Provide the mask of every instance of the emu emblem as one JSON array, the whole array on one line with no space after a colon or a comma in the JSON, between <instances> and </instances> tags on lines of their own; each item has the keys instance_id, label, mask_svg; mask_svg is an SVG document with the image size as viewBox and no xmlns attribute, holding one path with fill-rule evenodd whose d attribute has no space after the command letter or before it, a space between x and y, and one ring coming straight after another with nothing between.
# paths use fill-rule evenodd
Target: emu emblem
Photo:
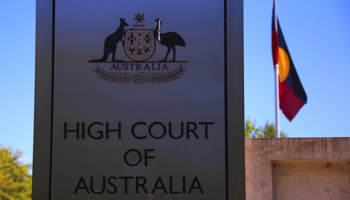
<instances>
[{"instance_id":1,"label":"emu emblem","mask_svg":"<svg viewBox=\"0 0 350 200\"><path fill-rule=\"evenodd\" d=\"M152 29L127 29L125 33L125 41L124 50L127 56L131 59L135 61L144 61L150 58L154 54L155 50L155 45L154 34Z\"/></svg>"}]
</instances>

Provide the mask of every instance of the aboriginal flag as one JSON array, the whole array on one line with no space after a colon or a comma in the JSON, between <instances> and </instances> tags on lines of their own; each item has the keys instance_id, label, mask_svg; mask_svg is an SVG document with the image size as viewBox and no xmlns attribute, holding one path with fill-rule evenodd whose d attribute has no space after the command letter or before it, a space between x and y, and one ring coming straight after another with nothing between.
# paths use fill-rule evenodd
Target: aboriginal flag
<instances>
[{"instance_id":1,"label":"aboriginal flag","mask_svg":"<svg viewBox=\"0 0 350 200\"><path fill-rule=\"evenodd\" d=\"M278 21L277 16L275 12L275 4L273 11L272 30L272 49L273 59L274 65L279 64L279 69L278 73L279 77L279 94L280 108L288 119L291 121L301 108L307 101L307 97L299 78L297 72L295 68L289 52Z\"/></svg>"}]
</instances>

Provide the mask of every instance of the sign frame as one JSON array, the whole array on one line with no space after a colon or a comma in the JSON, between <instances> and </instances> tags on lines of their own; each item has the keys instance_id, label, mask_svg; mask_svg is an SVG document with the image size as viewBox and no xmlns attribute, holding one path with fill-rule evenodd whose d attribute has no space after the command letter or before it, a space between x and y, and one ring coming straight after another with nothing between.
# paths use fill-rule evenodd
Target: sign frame
<instances>
[{"instance_id":1,"label":"sign frame","mask_svg":"<svg viewBox=\"0 0 350 200\"><path fill-rule=\"evenodd\" d=\"M55 1L36 0L36 46L35 91L34 140L33 186L33 192L32 196L33 200L51 200L52 167L53 137L54 92L55 64ZM225 148L226 200L241 199L245 199L245 169L244 146L244 83L243 28L243 0L224 0L225 24L225 131L226 146Z\"/></svg>"}]
</instances>

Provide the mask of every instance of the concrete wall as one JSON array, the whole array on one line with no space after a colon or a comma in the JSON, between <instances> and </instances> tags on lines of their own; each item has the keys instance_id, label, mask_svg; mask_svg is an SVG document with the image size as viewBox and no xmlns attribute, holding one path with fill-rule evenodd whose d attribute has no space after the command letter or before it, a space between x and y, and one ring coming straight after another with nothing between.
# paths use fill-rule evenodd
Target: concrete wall
<instances>
[{"instance_id":1,"label":"concrete wall","mask_svg":"<svg viewBox=\"0 0 350 200\"><path fill-rule=\"evenodd\" d=\"M350 138L267 138L263 139L245 139L245 146L246 180L246 200L252 200L310 200L315 199L319 200L330 199L350 199Z\"/></svg>"}]
</instances>

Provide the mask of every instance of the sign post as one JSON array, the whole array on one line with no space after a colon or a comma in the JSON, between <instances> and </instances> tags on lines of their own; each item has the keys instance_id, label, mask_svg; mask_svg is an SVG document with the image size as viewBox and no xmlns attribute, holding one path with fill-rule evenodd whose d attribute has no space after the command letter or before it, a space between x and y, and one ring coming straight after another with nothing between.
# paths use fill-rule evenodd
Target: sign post
<instances>
[{"instance_id":1,"label":"sign post","mask_svg":"<svg viewBox=\"0 0 350 200\"><path fill-rule=\"evenodd\" d=\"M244 162L243 48L243 0L211 0L203 2L189 0L171 1L158 0L152 1L69 0L51 1L37 0L36 77L33 183L33 200L92 199L169 199L173 200L182 199L245 199Z\"/></svg>"}]
</instances>

